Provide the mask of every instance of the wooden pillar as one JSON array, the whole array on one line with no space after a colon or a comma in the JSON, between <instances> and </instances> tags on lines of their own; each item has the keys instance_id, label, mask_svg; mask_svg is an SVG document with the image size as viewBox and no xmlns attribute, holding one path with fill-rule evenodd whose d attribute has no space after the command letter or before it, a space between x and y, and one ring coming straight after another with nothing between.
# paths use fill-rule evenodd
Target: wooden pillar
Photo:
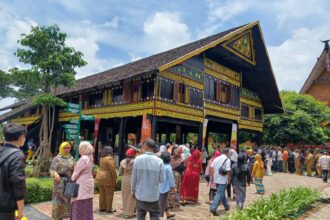
<instances>
[{"instance_id":1,"label":"wooden pillar","mask_svg":"<svg viewBox=\"0 0 330 220\"><path fill-rule=\"evenodd\" d=\"M169 143L170 141L170 130L167 126L166 128L166 143Z\"/></svg>"},{"instance_id":2,"label":"wooden pillar","mask_svg":"<svg viewBox=\"0 0 330 220\"><path fill-rule=\"evenodd\" d=\"M157 128L157 116L153 116L152 119L152 132L151 136L153 140L156 140Z\"/></svg>"},{"instance_id":3,"label":"wooden pillar","mask_svg":"<svg viewBox=\"0 0 330 220\"><path fill-rule=\"evenodd\" d=\"M198 127L198 146L200 150L202 149L202 145L203 131L203 123L200 123Z\"/></svg>"},{"instance_id":4,"label":"wooden pillar","mask_svg":"<svg viewBox=\"0 0 330 220\"><path fill-rule=\"evenodd\" d=\"M184 131L183 134L183 143L180 144L184 144L187 143L187 138L188 134L187 131Z\"/></svg>"},{"instance_id":5,"label":"wooden pillar","mask_svg":"<svg viewBox=\"0 0 330 220\"><path fill-rule=\"evenodd\" d=\"M160 131L158 134L158 143L161 143L162 142L161 137L162 139L162 133Z\"/></svg>"},{"instance_id":6,"label":"wooden pillar","mask_svg":"<svg viewBox=\"0 0 330 220\"><path fill-rule=\"evenodd\" d=\"M120 162L123 158L124 160L125 149L125 145L124 147L125 141L125 118L120 118L119 133L119 156Z\"/></svg>"},{"instance_id":7,"label":"wooden pillar","mask_svg":"<svg viewBox=\"0 0 330 220\"><path fill-rule=\"evenodd\" d=\"M182 142L182 126L180 125L176 125L176 142L175 140L176 144L181 144Z\"/></svg>"}]
</instances>

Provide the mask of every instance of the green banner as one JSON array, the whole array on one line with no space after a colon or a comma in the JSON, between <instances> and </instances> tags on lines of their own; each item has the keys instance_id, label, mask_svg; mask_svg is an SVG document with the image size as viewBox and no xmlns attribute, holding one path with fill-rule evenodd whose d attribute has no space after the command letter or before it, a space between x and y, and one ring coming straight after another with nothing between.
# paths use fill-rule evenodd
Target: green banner
<instances>
[{"instance_id":1,"label":"green banner","mask_svg":"<svg viewBox=\"0 0 330 220\"><path fill-rule=\"evenodd\" d=\"M81 115L81 120L95 120L95 116L87 115Z\"/></svg>"}]
</instances>

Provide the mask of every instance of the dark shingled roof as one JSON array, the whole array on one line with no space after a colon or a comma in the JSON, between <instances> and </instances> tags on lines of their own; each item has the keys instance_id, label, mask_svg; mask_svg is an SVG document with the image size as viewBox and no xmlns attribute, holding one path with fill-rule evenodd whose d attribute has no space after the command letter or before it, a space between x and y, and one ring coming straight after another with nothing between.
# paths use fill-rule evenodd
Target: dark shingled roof
<instances>
[{"instance_id":1,"label":"dark shingled roof","mask_svg":"<svg viewBox=\"0 0 330 220\"><path fill-rule=\"evenodd\" d=\"M29 100L29 102L14 109L2 115L0 115L0 123L7 121L14 118L20 114L35 107L36 106L31 103L31 100Z\"/></svg>"},{"instance_id":2,"label":"dark shingled roof","mask_svg":"<svg viewBox=\"0 0 330 220\"><path fill-rule=\"evenodd\" d=\"M27 100L23 100L10 105L0 109L0 111L2 111L10 109L16 108L23 105L31 102L31 99L25 99Z\"/></svg>"},{"instance_id":3,"label":"dark shingled roof","mask_svg":"<svg viewBox=\"0 0 330 220\"><path fill-rule=\"evenodd\" d=\"M96 74L77 80L75 86L71 88L59 87L57 94L60 95L67 93L77 92L81 90L88 89L102 85L132 77L141 74L150 72L155 71L160 67L170 62L186 55L223 37L245 26L245 25L233 28L223 32L210 36L188 44L154 55L120 66L100 73Z\"/></svg>"}]
</instances>

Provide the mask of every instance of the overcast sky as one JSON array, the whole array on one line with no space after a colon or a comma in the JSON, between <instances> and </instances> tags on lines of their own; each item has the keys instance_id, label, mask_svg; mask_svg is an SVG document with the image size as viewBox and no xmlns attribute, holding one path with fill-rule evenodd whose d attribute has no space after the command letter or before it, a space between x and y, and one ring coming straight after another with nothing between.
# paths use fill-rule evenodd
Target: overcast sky
<instances>
[{"instance_id":1,"label":"overcast sky","mask_svg":"<svg viewBox=\"0 0 330 220\"><path fill-rule=\"evenodd\" d=\"M329 26L330 16L330 0L280 0L276 1L260 0L161 0L104 0L100 1L84 0L1 0L0 5L0 69L5 70L15 66L22 67L14 55L20 34L29 32L31 26L58 24L62 31L68 33L67 44L83 52L88 65L78 70L77 78L89 75L151 55L198 39L216 33L257 20L260 22L279 89L299 91L324 47L320 40L330 39L330 30ZM1 101L0 107L9 103Z\"/></svg>"}]
</instances>

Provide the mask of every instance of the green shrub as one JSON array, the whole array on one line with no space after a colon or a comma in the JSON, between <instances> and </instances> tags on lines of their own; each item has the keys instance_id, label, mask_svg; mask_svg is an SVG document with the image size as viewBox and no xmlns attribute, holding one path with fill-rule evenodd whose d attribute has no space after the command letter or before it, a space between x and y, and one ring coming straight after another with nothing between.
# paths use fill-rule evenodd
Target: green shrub
<instances>
[{"instance_id":1,"label":"green shrub","mask_svg":"<svg viewBox=\"0 0 330 220\"><path fill-rule=\"evenodd\" d=\"M271 194L270 198L262 198L258 200L244 209L239 211L236 211L227 215L222 219L227 220L232 220L230 219L241 220L259 219L268 220L279 220L287 218L293 219L297 217L306 209L310 207L316 201L320 198L320 192L317 190L305 187L298 187L281 190L280 192Z\"/></svg>"},{"instance_id":2,"label":"green shrub","mask_svg":"<svg viewBox=\"0 0 330 220\"><path fill-rule=\"evenodd\" d=\"M25 202L28 203L36 203L40 202L49 201L52 199L53 181L53 178L27 178L26 181L26 193ZM122 176L118 177L118 181L116 187L116 191L120 191L121 189L121 184ZM99 187L96 180L95 182L94 180L94 192L95 194L99 193Z\"/></svg>"},{"instance_id":3,"label":"green shrub","mask_svg":"<svg viewBox=\"0 0 330 220\"><path fill-rule=\"evenodd\" d=\"M53 179L49 178L27 178L26 181L26 193L25 202L28 203L35 203L39 202L48 201L52 199L53 181Z\"/></svg>"}]
</instances>

